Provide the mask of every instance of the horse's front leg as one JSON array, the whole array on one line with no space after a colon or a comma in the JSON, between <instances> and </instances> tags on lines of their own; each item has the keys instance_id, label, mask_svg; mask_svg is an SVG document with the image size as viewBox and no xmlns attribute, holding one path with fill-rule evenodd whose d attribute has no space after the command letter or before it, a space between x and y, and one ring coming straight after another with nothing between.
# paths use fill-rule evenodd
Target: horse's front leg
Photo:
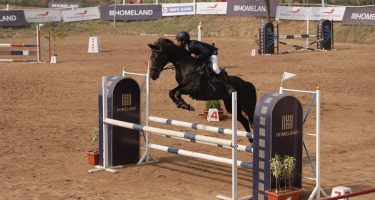
<instances>
[{"instance_id":1,"label":"horse's front leg","mask_svg":"<svg viewBox=\"0 0 375 200\"><path fill-rule=\"evenodd\" d=\"M181 96L182 94L179 86L170 91L169 94L170 97L177 106L179 108L181 108L187 110L193 111L195 110L194 107L188 104L183 100Z\"/></svg>"}]
</instances>

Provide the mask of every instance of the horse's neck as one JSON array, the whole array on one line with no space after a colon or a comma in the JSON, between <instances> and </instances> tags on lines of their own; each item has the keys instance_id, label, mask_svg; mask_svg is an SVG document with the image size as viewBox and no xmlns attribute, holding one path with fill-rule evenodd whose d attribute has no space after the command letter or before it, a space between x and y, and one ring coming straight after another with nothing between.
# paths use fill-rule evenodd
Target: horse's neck
<instances>
[{"instance_id":1,"label":"horse's neck","mask_svg":"<svg viewBox=\"0 0 375 200\"><path fill-rule=\"evenodd\" d=\"M182 81L182 79L181 78L197 72L197 68L196 61L195 61L192 59L187 59L186 62L182 62L175 64L174 63L176 74L176 79Z\"/></svg>"},{"instance_id":2,"label":"horse's neck","mask_svg":"<svg viewBox=\"0 0 375 200\"><path fill-rule=\"evenodd\" d=\"M172 48L167 51L169 54L168 56L170 59L169 63L170 62L174 65L176 72L176 77L177 79L189 73L191 73L195 71L196 69L196 61L192 58L188 52L183 49L179 48L181 47L175 47L177 48Z\"/></svg>"}]
</instances>

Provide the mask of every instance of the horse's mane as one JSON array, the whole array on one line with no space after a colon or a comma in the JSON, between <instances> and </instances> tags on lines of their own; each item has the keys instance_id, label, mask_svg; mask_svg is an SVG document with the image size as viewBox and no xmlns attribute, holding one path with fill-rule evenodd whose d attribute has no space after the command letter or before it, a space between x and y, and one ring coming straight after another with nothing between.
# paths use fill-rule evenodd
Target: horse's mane
<instances>
[{"instance_id":1,"label":"horse's mane","mask_svg":"<svg viewBox=\"0 0 375 200\"><path fill-rule=\"evenodd\" d=\"M175 45L175 43L169 39L165 38L159 38L155 43L155 45L159 45L163 47L164 46L173 46L177 47L179 46Z\"/></svg>"},{"instance_id":2,"label":"horse's mane","mask_svg":"<svg viewBox=\"0 0 375 200\"><path fill-rule=\"evenodd\" d=\"M165 38L159 38L155 43L155 45L160 46L162 50L164 50L175 53L181 53L185 54L184 56L188 55L189 57L190 55L187 50L176 45L172 40ZM169 51L170 50L172 51Z\"/></svg>"}]
</instances>

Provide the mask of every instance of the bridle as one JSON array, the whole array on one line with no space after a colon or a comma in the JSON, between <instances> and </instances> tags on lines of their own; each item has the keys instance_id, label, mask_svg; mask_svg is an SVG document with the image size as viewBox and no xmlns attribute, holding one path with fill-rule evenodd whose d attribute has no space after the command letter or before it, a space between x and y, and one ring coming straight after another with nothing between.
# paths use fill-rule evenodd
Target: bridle
<instances>
[{"instance_id":1,"label":"bridle","mask_svg":"<svg viewBox=\"0 0 375 200\"><path fill-rule=\"evenodd\" d=\"M160 69L158 68L157 70L160 74L162 71L169 70L175 70L175 68L174 64L170 64L172 65L164 66L161 68ZM161 53L164 51L160 49L161 50L152 50L152 52Z\"/></svg>"}]
</instances>

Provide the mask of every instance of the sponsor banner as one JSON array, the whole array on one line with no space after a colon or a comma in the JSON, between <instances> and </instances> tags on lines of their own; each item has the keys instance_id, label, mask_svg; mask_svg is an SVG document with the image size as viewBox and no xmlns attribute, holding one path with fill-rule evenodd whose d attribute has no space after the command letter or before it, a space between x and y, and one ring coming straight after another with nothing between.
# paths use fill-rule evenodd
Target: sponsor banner
<instances>
[{"instance_id":1,"label":"sponsor banner","mask_svg":"<svg viewBox=\"0 0 375 200\"><path fill-rule=\"evenodd\" d=\"M311 7L309 18L309 20L319 20L324 19L336 21L342 21L345 12L345 8L347 7L324 7L326 8L318 7Z\"/></svg>"},{"instance_id":2,"label":"sponsor banner","mask_svg":"<svg viewBox=\"0 0 375 200\"><path fill-rule=\"evenodd\" d=\"M73 9L79 8L83 5L80 3L76 3L60 2L50 2L49 5L50 8L59 8L68 9L70 8Z\"/></svg>"},{"instance_id":3,"label":"sponsor banner","mask_svg":"<svg viewBox=\"0 0 375 200\"><path fill-rule=\"evenodd\" d=\"M172 16L189 15L195 15L195 4L193 3L178 3L174 4L162 4L162 16Z\"/></svg>"},{"instance_id":4,"label":"sponsor banner","mask_svg":"<svg viewBox=\"0 0 375 200\"><path fill-rule=\"evenodd\" d=\"M196 14L226 14L227 12L227 2L200 2L196 3Z\"/></svg>"},{"instance_id":5,"label":"sponsor banner","mask_svg":"<svg viewBox=\"0 0 375 200\"><path fill-rule=\"evenodd\" d=\"M34 23L47 22L57 22L61 21L62 15L61 17L61 12L60 10L52 9L38 9L34 10L26 10L24 11L27 23L28 22Z\"/></svg>"},{"instance_id":6,"label":"sponsor banner","mask_svg":"<svg viewBox=\"0 0 375 200\"><path fill-rule=\"evenodd\" d=\"M82 21L89 20L100 19L100 15L99 8L97 7L88 7L86 8L81 8L70 10L66 10L62 11L63 21L66 22Z\"/></svg>"},{"instance_id":7,"label":"sponsor banner","mask_svg":"<svg viewBox=\"0 0 375 200\"><path fill-rule=\"evenodd\" d=\"M20 10L12 10L10 11L0 11L0 27L3 26L9 27L10 26L26 26L27 24L25 17L24 11Z\"/></svg>"},{"instance_id":8,"label":"sponsor banner","mask_svg":"<svg viewBox=\"0 0 375 200\"><path fill-rule=\"evenodd\" d=\"M278 19L297 20L307 20L308 16L309 18L310 11L310 7L297 7L281 6L277 6L277 9L276 16Z\"/></svg>"},{"instance_id":9,"label":"sponsor banner","mask_svg":"<svg viewBox=\"0 0 375 200\"><path fill-rule=\"evenodd\" d=\"M373 7L347 7L344 15L342 23L345 24L356 24L371 25L375 25L375 6L371 6Z\"/></svg>"},{"instance_id":10,"label":"sponsor banner","mask_svg":"<svg viewBox=\"0 0 375 200\"><path fill-rule=\"evenodd\" d=\"M232 16L250 16L265 17L267 16L266 11L266 6L264 0L229 0L228 2L227 11L227 15ZM276 15L277 1L275 0L270 0L270 15L271 17L275 17Z\"/></svg>"},{"instance_id":11,"label":"sponsor banner","mask_svg":"<svg viewBox=\"0 0 375 200\"><path fill-rule=\"evenodd\" d=\"M102 6L100 7L101 17L102 20L114 20L114 16L117 21L121 20L154 20L162 18L162 6L160 5L117 5L115 10L114 6Z\"/></svg>"}]
</instances>

